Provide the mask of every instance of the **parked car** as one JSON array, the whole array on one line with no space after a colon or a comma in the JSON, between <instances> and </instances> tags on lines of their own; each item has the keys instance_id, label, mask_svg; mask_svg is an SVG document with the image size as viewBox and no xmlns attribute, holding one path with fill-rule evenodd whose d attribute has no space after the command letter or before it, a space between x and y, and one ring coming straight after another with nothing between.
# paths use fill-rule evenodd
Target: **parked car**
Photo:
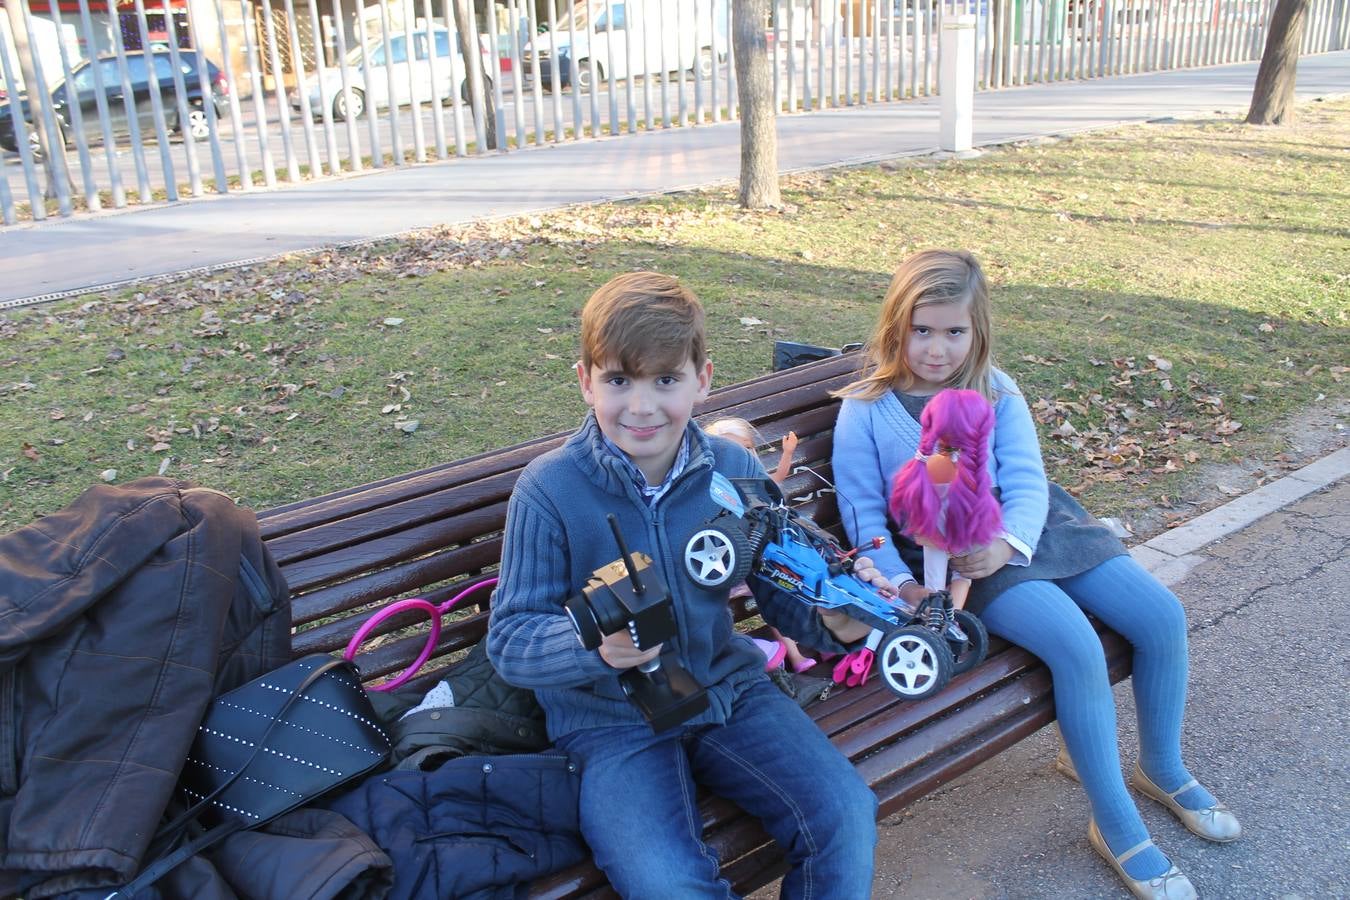
<instances>
[{"instance_id":1,"label":"parked car","mask_svg":"<svg viewBox=\"0 0 1350 900\"><path fill-rule=\"evenodd\" d=\"M167 52L126 52L126 65L133 96L129 104L143 133L153 134L154 125L149 73L152 65L158 82L167 127L173 132L204 140L208 135L208 121L198 74L198 56L192 49L179 50L179 59L188 110L187 122L180 120L171 54ZM50 98L62 137L68 146L73 143L71 106L75 101L79 104L84 137L91 143L101 142L103 135L98 112L94 66L98 66L114 139L130 135L130 124L118 57L108 54L94 61L83 60L74 67L69 80L63 80L52 89ZM218 115L222 114L231 87L221 69L202 57L205 62L211 102ZM8 103L0 103L0 148L18 150L12 111L16 105L12 97ZM28 126L30 141L36 142L29 96L23 94L17 103Z\"/></svg>"},{"instance_id":2,"label":"parked car","mask_svg":"<svg viewBox=\"0 0 1350 900\"><path fill-rule=\"evenodd\" d=\"M320 79L334 118L360 117L368 107L383 108L390 106L390 69L392 69L393 101L399 105L408 105L414 100L426 102L436 98L449 98L457 86L462 99L469 100L469 86L457 35L443 28L433 28L430 33L435 49L434 79L427 29L412 32L414 47L413 59L409 61L407 35L395 34L387 42L378 40L350 51L346 59L350 99L344 94L341 70L337 67L322 67L317 79L309 84L309 111L315 118L322 115ZM298 92L292 91L289 96L292 109L304 112ZM492 89L491 79L484 77L484 91ZM479 48L485 59L489 58L487 47ZM367 96L367 67L371 97Z\"/></svg>"},{"instance_id":3,"label":"parked car","mask_svg":"<svg viewBox=\"0 0 1350 900\"><path fill-rule=\"evenodd\" d=\"M578 85L582 91L590 90L590 60L594 59L596 77L603 82L611 68L616 79L698 68L705 79L714 72L714 45L719 59L725 58L730 39L727 30L727 0L716 0L710 5L692 0L623 0L598 11L589 38L583 28L574 28L576 41L573 47L571 34L561 25L555 34L536 34L527 45L522 70L531 74L534 54L538 54L541 85L546 91L571 85L571 60L576 59ZM630 43L634 57L628 58Z\"/></svg>"}]
</instances>

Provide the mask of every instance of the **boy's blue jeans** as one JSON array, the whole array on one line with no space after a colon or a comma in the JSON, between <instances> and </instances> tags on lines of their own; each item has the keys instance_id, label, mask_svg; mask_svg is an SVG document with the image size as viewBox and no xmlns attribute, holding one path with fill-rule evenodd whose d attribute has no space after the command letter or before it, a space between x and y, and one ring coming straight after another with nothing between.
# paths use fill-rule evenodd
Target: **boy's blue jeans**
<instances>
[{"instance_id":1,"label":"boy's blue jeans","mask_svg":"<svg viewBox=\"0 0 1350 900\"><path fill-rule=\"evenodd\" d=\"M719 861L702 839L702 824L696 803L695 782L757 817L786 854L792 869L782 883L784 898L867 898L870 894L876 833L876 798L846 759L796 704L765 678L741 692L725 725L678 727L657 735L645 724L578 730L556 742L582 765L580 823L596 862L623 898L734 897L730 884L719 876Z\"/></svg>"}]
</instances>

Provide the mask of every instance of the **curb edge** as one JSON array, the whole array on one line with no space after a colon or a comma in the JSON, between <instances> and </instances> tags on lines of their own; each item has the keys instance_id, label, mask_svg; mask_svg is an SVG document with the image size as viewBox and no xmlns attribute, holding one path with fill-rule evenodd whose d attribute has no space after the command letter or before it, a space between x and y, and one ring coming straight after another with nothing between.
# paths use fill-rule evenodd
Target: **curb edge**
<instances>
[{"instance_id":1,"label":"curb edge","mask_svg":"<svg viewBox=\"0 0 1350 900\"><path fill-rule=\"evenodd\" d=\"M1167 586L1178 583L1204 559L1196 552L1313 493L1350 476L1350 447L1343 447L1303 467L1205 513L1179 526L1131 548L1130 554Z\"/></svg>"}]
</instances>

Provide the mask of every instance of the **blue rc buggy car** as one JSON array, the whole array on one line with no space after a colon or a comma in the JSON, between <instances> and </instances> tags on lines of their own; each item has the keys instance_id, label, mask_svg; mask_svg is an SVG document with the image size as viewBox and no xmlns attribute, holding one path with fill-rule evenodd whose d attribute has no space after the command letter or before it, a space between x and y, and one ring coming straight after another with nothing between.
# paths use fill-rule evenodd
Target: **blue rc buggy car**
<instances>
[{"instance_id":1,"label":"blue rc buggy car","mask_svg":"<svg viewBox=\"0 0 1350 900\"><path fill-rule=\"evenodd\" d=\"M714 492L725 509L694 534L685 547L685 567L694 581L709 588L737 583L751 577L761 579L812 606L842 611L882 633L877 649L877 667L886 685L900 697L912 700L923 699L942 689L953 675L969 670L983 660L988 647L987 631L977 617L963 610L952 610L948 592L934 591L915 609L898 598L886 597L852 573L857 550L847 551L810 519L788 507L778 486L769 478L725 479L715 476Z\"/></svg>"}]
</instances>

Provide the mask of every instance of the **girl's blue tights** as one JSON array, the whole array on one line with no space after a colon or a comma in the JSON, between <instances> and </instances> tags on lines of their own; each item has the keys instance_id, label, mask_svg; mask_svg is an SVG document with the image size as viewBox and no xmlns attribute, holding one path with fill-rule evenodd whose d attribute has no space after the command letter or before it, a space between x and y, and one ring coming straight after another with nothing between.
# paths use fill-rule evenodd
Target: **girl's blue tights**
<instances>
[{"instance_id":1,"label":"girl's blue tights","mask_svg":"<svg viewBox=\"0 0 1350 900\"><path fill-rule=\"evenodd\" d=\"M1113 853L1120 855L1149 837L1123 780L1117 742L1116 713L1102 646L1083 611L1091 613L1120 634L1133 646L1132 687L1137 709L1141 768L1154 783L1170 792L1192 779L1181 760L1180 739L1187 684L1187 637L1184 611L1176 596L1126 554L1107 561L1079 575L1055 581L1030 581L1014 586L994 599L980 615L988 630L1041 657L1051 671L1057 715L1064 742L1082 782L1099 829ZM1155 878L1171 865L1161 852L1152 847L1129 860L1124 868L1134 879ZM1177 798L1186 808L1204 808L1217 802L1203 787L1196 787Z\"/></svg>"}]
</instances>

